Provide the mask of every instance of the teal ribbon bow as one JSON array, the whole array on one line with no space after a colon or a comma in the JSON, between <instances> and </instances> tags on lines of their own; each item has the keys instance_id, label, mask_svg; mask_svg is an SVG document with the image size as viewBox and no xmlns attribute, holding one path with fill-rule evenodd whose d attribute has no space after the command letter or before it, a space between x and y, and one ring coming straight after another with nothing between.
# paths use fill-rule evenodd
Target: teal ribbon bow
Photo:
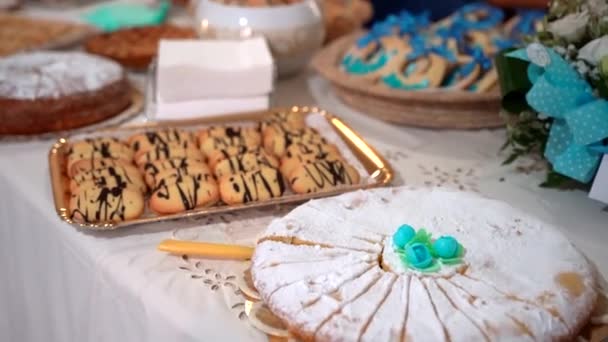
<instances>
[{"instance_id":1,"label":"teal ribbon bow","mask_svg":"<svg viewBox=\"0 0 608 342\"><path fill-rule=\"evenodd\" d=\"M553 50L538 44L533 44L526 49L521 49L508 53L507 56L530 62L527 73L532 86L526 94L526 101L533 109L554 119L550 131L544 154L547 159L551 162L555 171L583 183L588 183L594 176L603 153L608 153L608 148L602 144L603 139L608 138L608 101L596 97L593 92L593 88L560 56Z\"/></svg>"}]
</instances>

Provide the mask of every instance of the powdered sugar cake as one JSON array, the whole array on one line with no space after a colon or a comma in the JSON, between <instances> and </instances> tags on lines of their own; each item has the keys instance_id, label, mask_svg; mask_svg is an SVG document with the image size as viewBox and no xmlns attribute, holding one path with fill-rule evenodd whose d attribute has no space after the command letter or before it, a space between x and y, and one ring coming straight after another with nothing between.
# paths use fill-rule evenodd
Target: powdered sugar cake
<instances>
[{"instance_id":1,"label":"powdered sugar cake","mask_svg":"<svg viewBox=\"0 0 608 342\"><path fill-rule=\"evenodd\" d=\"M0 134L33 134L64 130L88 125L119 114L130 105L132 95L122 67L116 63L107 59L79 52L35 52L37 53L22 54L0 59Z\"/></svg>"},{"instance_id":2,"label":"powdered sugar cake","mask_svg":"<svg viewBox=\"0 0 608 342\"><path fill-rule=\"evenodd\" d=\"M311 201L297 208L283 218L275 220L261 236L253 258L252 275L254 284L266 305L288 326L290 331L303 340L338 341L544 341L567 340L577 335L588 320L598 298L593 270L584 257L565 236L549 225L505 204L468 193L403 187L361 191L330 198ZM396 229L404 223L417 227L423 227L435 237L454 236L466 248L460 264L443 266L436 272L425 272L405 266L394 250L391 238Z\"/></svg>"}]
</instances>

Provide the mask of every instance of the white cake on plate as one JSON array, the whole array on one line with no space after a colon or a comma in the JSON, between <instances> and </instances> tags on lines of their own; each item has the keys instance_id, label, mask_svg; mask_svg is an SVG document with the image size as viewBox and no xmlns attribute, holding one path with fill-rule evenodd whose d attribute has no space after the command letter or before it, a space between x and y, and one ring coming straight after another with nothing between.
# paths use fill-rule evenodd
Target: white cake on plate
<instances>
[{"instance_id":1,"label":"white cake on plate","mask_svg":"<svg viewBox=\"0 0 608 342\"><path fill-rule=\"evenodd\" d=\"M568 340L576 336L588 320L598 298L596 281L593 268L567 238L551 226L505 204L469 193L440 190L416 189L402 187L355 192L336 197L311 201L297 208L284 217L274 221L262 235L256 248L251 271L254 285L271 311L284 322L293 335L305 341L542 341ZM421 267L416 258L424 258L424 254L408 254L415 244L415 239L400 247L393 235L403 225L414 227L417 231L431 234L425 248L430 266ZM458 241L458 257L442 259L436 243L441 237Z\"/></svg>"}]
</instances>

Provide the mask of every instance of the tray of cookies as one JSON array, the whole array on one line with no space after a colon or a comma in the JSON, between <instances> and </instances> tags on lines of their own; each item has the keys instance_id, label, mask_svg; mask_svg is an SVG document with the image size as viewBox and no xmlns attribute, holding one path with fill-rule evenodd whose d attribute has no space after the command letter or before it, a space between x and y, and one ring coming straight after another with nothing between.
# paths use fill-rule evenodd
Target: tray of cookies
<instances>
[{"instance_id":1,"label":"tray of cookies","mask_svg":"<svg viewBox=\"0 0 608 342\"><path fill-rule=\"evenodd\" d=\"M334 115L316 107L293 107L197 119L137 124L59 139L51 148L49 154L50 175L56 210L61 219L79 228L105 230L181 218L216 214L269 206L285 205L360 189L382 186L390 183L393 177L392 169L385 159L343 121Z\"/></svg>"}]
</instances>

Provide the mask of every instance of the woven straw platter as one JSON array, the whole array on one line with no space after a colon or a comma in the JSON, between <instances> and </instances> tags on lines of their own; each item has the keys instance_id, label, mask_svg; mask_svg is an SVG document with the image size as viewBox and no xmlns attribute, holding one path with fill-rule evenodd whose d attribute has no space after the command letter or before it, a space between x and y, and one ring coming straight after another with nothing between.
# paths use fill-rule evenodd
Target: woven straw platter
<instances>
[{"instance_id":1,"label":"woven straw platter","mask_svg":"<svg viewBox=\"0 0 608 342\"><path fill-rule=\"evenodd\" d=\"M315 55L312 61L312 67L322 76L329 81L338 97L348 105L371 116L393 123L419 127L447 129L471 129L494 128L504 126L504 120L499 116L500 104L500 93L497 87L485 93L434 89L415 91L408 91L391 89L379 84L372 84L368 82L347 74L340 69L340 62L346 51L363 32L358 32L338 39Z\"/></svg>"}]
</instances>

